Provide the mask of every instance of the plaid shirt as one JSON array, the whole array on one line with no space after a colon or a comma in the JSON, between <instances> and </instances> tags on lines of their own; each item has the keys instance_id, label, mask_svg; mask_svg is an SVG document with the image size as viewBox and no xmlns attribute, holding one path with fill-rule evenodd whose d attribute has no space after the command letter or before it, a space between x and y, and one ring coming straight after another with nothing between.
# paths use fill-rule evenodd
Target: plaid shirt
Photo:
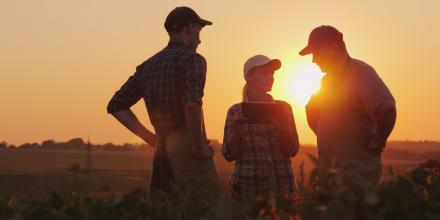
<instances>
[{"instance_id":1,"label":"plaid shirt","mask_svg":"<svg viewBox=\"0 0 440 220\"><path fill-rule=\"evenodd\" d=\"M224 139L222 149L223 156L229 161L236 161L235 165L231 178L231 185L242 193L249 194L262 194L267 193L270 189L270 179L274 177L277 190L293 192L297 189L296 182L289 155L294 156L298 150L299 145L297 133L291 107L288 103L280 101L274 101L283 104L286 110L284 118L289 127L287 137L281 137L283 136L275 126L271 124L244 124L241 131L241 137L239 146L230 146L229 141L233 133L233 129L232 124L236 114L241 111L241 104L236 104L230 107L227 116L224 133ZM238 147L240 152L235 155L230 154L230 147ZM281 139L286 140L286 138L291 139L286 142Z\"/></svg>"},{"instance_id":2,"label":"plaid shirt","mask_svg":"<svg viewBox=\"0 0 440 220\"><path fill-rule=\"evenodd\" d=\"M188 102L194 102L202 104L203 90L205 85L206 75L206 60L202 56L186 46L182 42L170 41L167 47L162 50L137 67L136 71L114 95L108 104L107 109L108 113L112 113L129 108L143 98L152 124L158 136L165 136L177 129L185 124L184 108L184 104Z\"/></svg>"}]
</instances>

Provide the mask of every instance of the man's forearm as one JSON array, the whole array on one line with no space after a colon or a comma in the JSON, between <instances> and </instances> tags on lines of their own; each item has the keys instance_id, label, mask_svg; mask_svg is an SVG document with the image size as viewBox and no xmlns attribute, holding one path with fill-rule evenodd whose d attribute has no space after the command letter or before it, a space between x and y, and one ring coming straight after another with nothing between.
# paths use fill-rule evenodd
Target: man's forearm
<instances>
[{"instance_id":1,"label":"man's forearm","mask_svg":"<svg viewBox=\"0 0 440 220\"><path fill-rule=\"evenodd\" d=\"M152 146L155 146L156 142L156 135L144 127L133 112L129 109L125 109L111 114L122 124L128 129L136 135Z\"/></svg>"},{"instance_id":2,"label":"man's forearm","mask_svg":"<svg viewBox=\"0 0 440 220\"><path fill-rule=\"evenodd\" d=\"M186 125L192 141L193 150L200 150L201 148L202 138L202 108L200 104L191 102L185 104L185 117Z\"/></svg>"},{"instance_id":3,"label":"man's forearm","mask_svg":"<svg viewBox=\"0 0 440 220\"><path fill-rule=\"evenodd\" d=\"M306 109L306 114L307 122L309 126L315 134L316 136L317 134L317 129L319 121L320 113L319 109L315 106L317 105L311 101L307 104Z\"/></svg>"},{"instance_id":4,"label":"man's forearm","mask_svg":"<svg viewBox=\"0 0 440 220\"><path fill-rule=\"evenodd\" d=\"M378 141L382 143L383 145L385 144L387 139L391 133L394 127L396 119L397 114L396 109L394 102L388 101L386 103L382 104L379 108L377 112L378 127L377 128L377 137Z\"/></svg>"}]
</instances>

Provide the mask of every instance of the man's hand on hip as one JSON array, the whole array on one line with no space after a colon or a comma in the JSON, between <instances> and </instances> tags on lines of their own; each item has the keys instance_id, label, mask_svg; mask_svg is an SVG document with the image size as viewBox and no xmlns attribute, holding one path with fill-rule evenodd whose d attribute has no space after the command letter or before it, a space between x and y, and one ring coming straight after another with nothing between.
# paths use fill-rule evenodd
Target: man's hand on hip
<instances>
[{"instance_id":1,"label":"man's hand on hip","mask_svg":"<svg viewBox=\"0 0 440 220\"><path fill-rule=\"evenodd\" d=\"M155 134L144 127L133 112L129 109L125 109L112 113L112 114L118 121L133 133L145 141L145 142L154 147L156 144L157 138Z\"/></svg>"},{"instance_id":2,"label":"man's hand on hip","mask_svg":"<svg viewBox=\"0 0 440 220\"><path fill-rule=\"evenodd\" d=\"M203 144L199 147L193 146L192 148L192 152L195 158L200 159L208 159L213 157L215 153L213 146L207 140L207 142Z\"/></svg>"}]
</instances>

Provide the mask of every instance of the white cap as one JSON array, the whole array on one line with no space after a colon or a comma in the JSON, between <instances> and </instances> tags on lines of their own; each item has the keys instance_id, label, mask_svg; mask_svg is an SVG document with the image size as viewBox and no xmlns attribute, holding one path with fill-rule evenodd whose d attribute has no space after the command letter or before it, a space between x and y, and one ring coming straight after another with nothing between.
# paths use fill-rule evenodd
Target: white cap
<instances>
[{"instance_id":1,"label":"white cap","mask_svg":"<svg viewBox=\"0 0 440 220\"><path fill-rule=\"evenodd\" d=\"M247 74L252 68L260 66L268 65L272 67L273 67L274 70L277 70L281 67L281 63L279 59L270 59L269 57L262 55L255 55L247 60L244 65L243 70L244 77L246 77Z\"/></svg>"}]
</instances>

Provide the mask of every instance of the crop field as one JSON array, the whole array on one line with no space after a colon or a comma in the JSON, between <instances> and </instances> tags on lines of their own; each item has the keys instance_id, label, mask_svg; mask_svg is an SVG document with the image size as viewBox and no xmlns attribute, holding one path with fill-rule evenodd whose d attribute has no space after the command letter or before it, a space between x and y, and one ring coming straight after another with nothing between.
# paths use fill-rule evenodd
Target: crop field
<instances>
[{"instance_id":1,"label":"crop field","mask_svg":"<svg viewBox=\"0 0 440 220\"><path fill-rule=\"evenodd\" d=\"M55 191L70 191L74 186L95 196L101 196L105 197L123 194L137 188L145 188L149 183L152 167L151 163L153 151L93 151L90 162L92 170L87 173L82 172L75 175L68 169L74 164L78 164L83 169L86 162L87 152L76 150L0 150L0 194L4 196L27 197L44 197ZM404 175L410 170L417 166L421 162L416 160L383 159L384 171L383 179L389 179L389 168L392 167L394 173ZM218 151L214 158L219 178L225 190L229 191L229 177L233 169L233 162L227 162ZM300 152L292 161L297 180L300 181L301 165L306 181L310 172L314 167L306 154Z\"/></svg>"}]
</instances>

